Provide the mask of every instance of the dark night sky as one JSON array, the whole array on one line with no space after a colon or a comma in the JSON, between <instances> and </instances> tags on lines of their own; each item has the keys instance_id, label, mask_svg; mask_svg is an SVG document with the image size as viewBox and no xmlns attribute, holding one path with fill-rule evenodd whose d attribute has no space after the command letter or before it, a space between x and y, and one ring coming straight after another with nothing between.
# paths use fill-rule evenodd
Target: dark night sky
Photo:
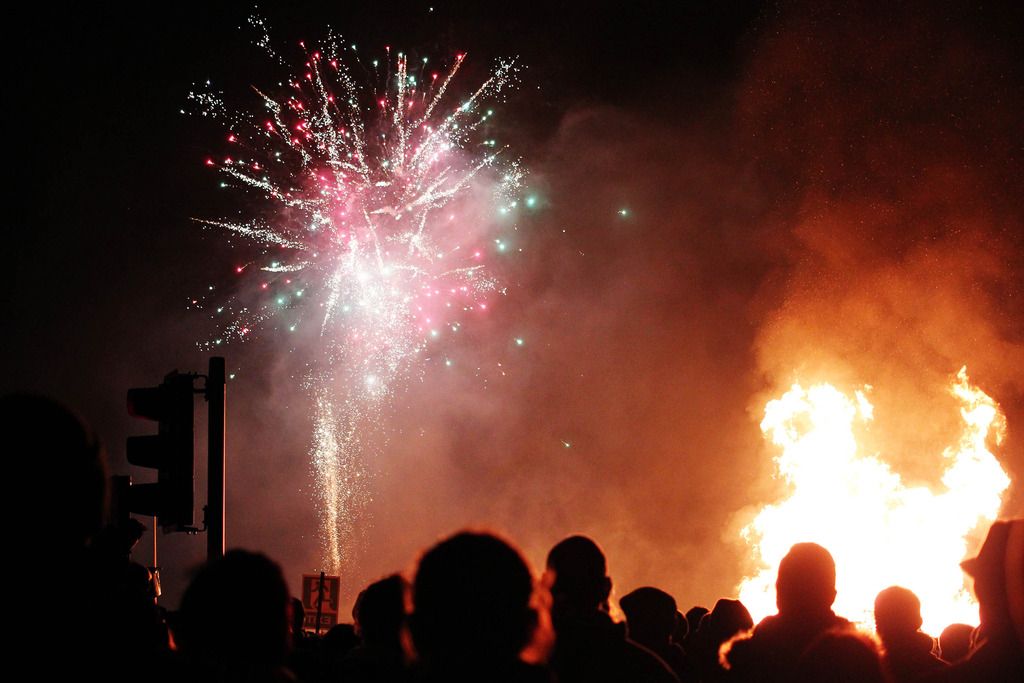
<instances>
[{"instance_id":1,"label":"dark night sky","mask_svg":"<svg viewBox=\"0 0 1024 683\"><path fill-rule=\"evenodd\" d=\"M14 185L14 202L27 201L27 229L18 231L13 294L14 358L61 356L70 330L77 330L76 348L89 355L83 366L109 365L134 346L135 332L161 324L224 255L218 244L186 226L188 219L222 206L207 177L195 170L196 159L208 153L213 141L196 136L210 132L177 115L192 84L211 78L235 92L259 78L248 31L239 30L251 10L245 2L214 9L207 3L178 3L161 14L139 5L112 6L50 13L23 27L9 40L20 132L12 141L23 154L25 177L34 180ZM738 40L759 20L760 8L744 3L697 3L694 8L653 3L596 11L587 3L562 3L556 8L500 12L470 3L434 3L434 13L423 3L291 3L289 10L263 9L281 43L315 36L328 24L371 49L388 43L413 45L427 54L480 53L482 66L499 56L518 55L531 67L520 102L524 156L549 139L568 109L592 104L634 107L666 119L702 116L702 102L718 96L737 67ZM11 386L57 387L68 379L18 361ZM146 285L158 274L161 287Z\"/></svg>"},{"instance_id":2,"label":"dark night sky","mask_svg":"<svg viewBox=\"0 0 1024 683\"><path fill-rule=\"evenodd\" d=\"M741 510L772 498L768 456L757 429L761 404L796 378L875 385L878 414L900 411L879 428L907 474L927 481L935 467L923 454L942 451L941 383L963 363L1007 412L1010 435L1001 452L1012 477L1024 476L1024 244L1021 159L1021 57L1012 40L1024 16L998 5L898 3L884 10L821 9L820 3L638 2L602 7L580 1L553 6L430 3L289 3L290 9L263 8L279 44L319 37L327 23L368 51L390 43L438 56L465 51L481 65L515 54L527 65L522 89L508 103L508 135L548 205L525 225L533 243L502 309L460 352L473 359L507 358L511 378L482 389L475 377L427 377L397 398L380 455L371 466L377 481L359 581L408 566L417 549L458 526L483 523L509 532L538 564L551 543L573 530L591 533L609 549L624 592L642 583L662 583L687 604L727 594L742 572L741 550L729 541ZM205 321L184 304L233 264L232 251L188 220L230 207L201 165L214 133L179 113L192 83L211 78L235 93L260 80L241 4L212 10L206 3L178 3L159 12L141 5L51 11L6 29L8 110L17 120L7 133L20 158L7 185L17 211L7 230L16 252L3 309L7 353L1 389L46 392L75 406L105 436L114 470L124 472L123 437L143 430L124 415L124 389L154 382L170 369L202 369L206 357L193 345ZM240 378L231 386L231 543L265 550L284 563L289 579L318 567L307 458L309 421L293 376L297 364L266 339L226 351ZM172 602L186 567L202 558L199 541L174 536L161 540ZM525 355L509 359L503 340L521 334L531 341ZM1015 487L1004 512L1024 513L1024 497ZM616 209L629 205L631 221L616 221ZM559 451L563 437L579 447Z\"/></svg>"}]
</instances>

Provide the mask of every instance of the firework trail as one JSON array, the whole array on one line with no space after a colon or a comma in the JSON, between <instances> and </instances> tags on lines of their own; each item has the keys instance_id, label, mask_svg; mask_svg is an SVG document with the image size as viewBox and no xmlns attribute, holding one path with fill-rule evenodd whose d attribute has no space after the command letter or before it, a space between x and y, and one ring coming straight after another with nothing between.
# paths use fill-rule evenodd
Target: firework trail
<instances>
[{"instance_id":1,"label":"firework trail","mask_svg":"<svg viewBox=\"0 0 1024 683\"><path fill-rule=\"evenodd\" d=\"M500 61L486 80L462 98L454 99L452 82L466 59L462 53L436 72L426 59L386 50L379 60L361 61L355 47L330 34L317 49L302 44L303 69L273 87L252 87L258 110L232 112L211 85L189 94L200 115L220 121L226 127L227 153L204 161L221 175L221 187L240 189L257 198L260 209L243 219L195 220L260 247L261 259L235 268L238 275L256 279L256 298L238 296L217 306L221 335L204 343L213 346L269 329L309 341L306 387L311 395L314 429L311 457L317 481L325 564L337 572L356 535L353 521L369 500L360 436L366 425L376 423L397 383L423 365L415 360L445 335L459 332L463 319L487 311L488 297L505 292L485 265L492 254L508 251L514 225L495 219L512 211L522 178L520 167L495 140L487 138L494 106L516 81L516 62ZM280 68L288 63L272 50L261 21L250 21L265 32L257 43Z\"/></svg>"}]
</instances>

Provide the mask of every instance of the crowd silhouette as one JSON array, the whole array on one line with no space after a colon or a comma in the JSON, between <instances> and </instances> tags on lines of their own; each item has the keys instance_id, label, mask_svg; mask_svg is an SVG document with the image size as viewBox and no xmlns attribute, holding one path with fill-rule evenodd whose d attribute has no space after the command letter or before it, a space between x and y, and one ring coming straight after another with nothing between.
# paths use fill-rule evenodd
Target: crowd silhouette
<instances>
[{"instance_id":1,"label":"crowd silhouette","mask_svg":"<svg viewBox=\"0 0 1024 683\"><path fill-rule=\"evenodd\" d=\"M21 542L26 552L59 552L61 567L43 568L40 580L56 584L74 576L76 613L57 631L30 626L29 650L19 653L43 679L169 681L290 681L354 683L492 681L496 683L709 682L768 683L795 681L1020 683L1024 678L1024 518L994 522L977 556L962 562L980 605L980 625L951 624L937 639L921 631L921 599L909 589L893 585L879 592L874 606L875 630L868 634L832 610L836 595L836 565L828 549L814 543L795 544L779 565L776 586L778 612L754 624L744 604L722 597L709 609L697 605L682 613L672 595L651 585L634 589L617 600L626 621L613 620L613 586L604 552L593 538L572 534L551 547L543 576L538 576L512 542L488 531L459 531L424 550L411 576L392 575L366 586L355 603L352 624L340 624L321 637L303 632L302 602L291 597L279 564L261 553L237 549L197 570L174 613L158 608L154 576L128 556L141 531L137 523L104 527L106 467L98 438L73 413L51 400L26 396L0 398L3 426L25 457L49 463L48 484L63 503L61 517L43 518ZM29 610L14 597L11 608Z\"/></svg>"}]
</instances>

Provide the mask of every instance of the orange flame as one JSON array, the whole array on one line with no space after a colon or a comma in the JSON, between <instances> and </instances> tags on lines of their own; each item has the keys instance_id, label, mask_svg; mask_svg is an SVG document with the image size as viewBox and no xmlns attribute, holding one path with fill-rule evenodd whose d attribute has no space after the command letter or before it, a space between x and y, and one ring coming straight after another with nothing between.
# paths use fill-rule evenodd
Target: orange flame
<instances>
[{"instance_id":1,"label":"orange flame","mask_svg":"<svg viewBox=\"0 0 1024 683\"><path fill-rule=\"evenodd\" d=\"M977 387L970 386L965 367L960 370L949 391L960 401L963 430L957 446L945 449L941 491L935 492L924 486L906 486L898 473L877 456L861 453L854 434L855 423L869 423L874 410L864 391L856 391L852 398L826 383L805 389L796 383L780 398L768 402L760 429L782 451L775 459L779 473L791 487L791 495L780 503L765 506L741 532L763 568L756 575L746 578L739 587L739 596L756 621L776 611L774 585L780 560L795 542L818 542L831 552L837 563L836 612L864 626L873 628L873 601L879 590L894 584L910 588L921 598L924 629L935 635L952 622L978 623L978 610L958 563L967 555L967 536L981 524L994 520L1010 480L986 445L990 431L997 446L1002 441L1006 421L996 402Z\"/></svg>"}]
</instances>

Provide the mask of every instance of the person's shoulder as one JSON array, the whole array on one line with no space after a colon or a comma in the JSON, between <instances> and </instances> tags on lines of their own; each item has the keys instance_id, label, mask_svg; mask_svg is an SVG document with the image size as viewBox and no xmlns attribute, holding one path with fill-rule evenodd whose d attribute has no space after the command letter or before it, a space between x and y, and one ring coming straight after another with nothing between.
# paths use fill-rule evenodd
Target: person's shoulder
<instances>
[{"instance_id":1,"label":"person's shoulder","mask_svg":"<svg viewBox=\"0 0 1024 683\"><path fill-rule=\"evenodd\" d=\"M631 669L643 677L636 680L656 682L677 682L678 678L665 661L652 651L632 641L623 639L623 643L625 646Z\"/></svg>"},{"instance_id":2,"label":"person's shoulder","mask_svg":"<svg viewBox=\"0 0 1024 683\"><path fill-rule=\"evenodd\" d=\"M491 666L485 670L472 668L449 670L431 670L420 667L413 667L403 679L408 683L478 683L484 681L491 683L556 683L556 679L548 668L541 665L528 663L518 660Z\"/></svg>"},{"instance_id":3,"label":"person's shoulder","mask_svg":"<svg viewBox=\"0 0 1024 683\"><path fill-rule=\"evenodd\" d=\"M766 628L770 629L775 627L784 621L780 614L774 614L765 617L755 625L754 630L755 632L762 629Z\"/></svg>"},{"instance_id":4,"label":"person's shoulder","mask_svg":"<svg viewBox=\"0 0 1024 683\"><path fill-rule=\"evenodd\" d=\"M776 642L784 638L785 622L777 615L771 615L761 620L748 634L735 637L730 641L726 657L732 667L739 669L761 660L766 652L771 650Z\"/></svg>"},{"instance_id":5,"label":"person's shoulder","mask_svg":"<svg viewBox=\"0 0 1024 683\"><path fill-rule=\"evenodd\" d=\"M833 614L831 628L844 630L847 629L854 629L857 627L855 623L841 616Z\"/></svg>"},{"instance_id":6,"label":"person's shoulder","mask_svg":"<svg viewBox=\"0 0 1024 683\"><path fill-rule=\"evenodd\" d=\"M761 639L773 637L787 627L787 621L777 614L764 617L753 629L751 633L751 639Z\"/></svg>"},{"instance_id":7,"label":"person's shoulder","mask_svg":"<svg viewBox=\"0 0 1024 683\"><path fill-rule=\"evenodd\" d=\"M549 669L540 665L520 662L514 672L513 683L555 683L555 679Z\"/></svg>"}]
</instances>

